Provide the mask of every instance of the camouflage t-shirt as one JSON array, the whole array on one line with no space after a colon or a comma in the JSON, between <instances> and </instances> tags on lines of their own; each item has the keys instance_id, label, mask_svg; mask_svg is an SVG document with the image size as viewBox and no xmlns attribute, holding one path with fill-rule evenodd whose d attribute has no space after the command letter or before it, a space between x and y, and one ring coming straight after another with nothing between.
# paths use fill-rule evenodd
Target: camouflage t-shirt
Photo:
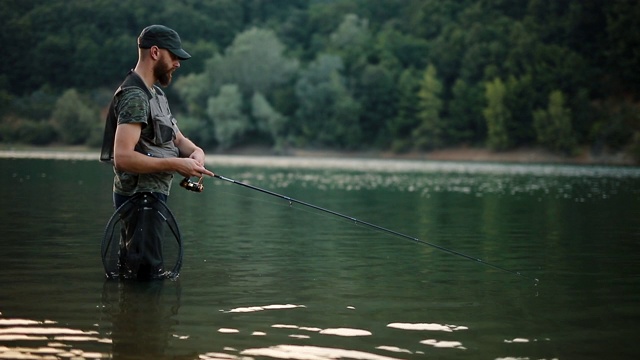
<instances>
[{"instance_id":1,"label":"camouflage t-shirt","mask_svg":"<svg viewBox=\"0 0 640 360\"><path fill-rule=\"evenodd\" d=\"M147 94L141 89L136 87L130 87L122 90L114 99L118 125L123 124L138 123L142 124L141 136L135 150L147 156L158 157L176 157L180 155L173 141L177 132L177 125L168 107L168 103L165 96L157 89L152 99L148 100ZM169 195L173 174L164 172L164 173L139 174L120 171L114 168L115 175L113 192L123 195L129 196L139 192L156 192ZM147 124L150 116L154 119L151 124Z\"/></svg>"}]
</instances>

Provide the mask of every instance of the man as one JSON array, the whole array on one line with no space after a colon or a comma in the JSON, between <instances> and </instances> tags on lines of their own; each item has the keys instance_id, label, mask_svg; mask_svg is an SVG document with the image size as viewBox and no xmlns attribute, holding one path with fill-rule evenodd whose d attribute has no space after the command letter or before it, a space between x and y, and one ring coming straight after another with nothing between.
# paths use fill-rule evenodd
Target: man
<instances>
[{"instance_id":1,"label":"man","mask_svg":"<svg viewBox=\"0 0 640 360\"><path fill-rule=\"evenodd\" d=\"M114 206L118 208L127 201L138 194L148 194L166 203L175 171L185 177L213 176L213 173L205 168L205 152L181 133L169 108L167 99L157 83L164 87L171 83L173 72L180 67L180 61L189 59L191 56L183 49L179 35L174 30L162 25L152 25L143 29L138 39L138 62L115 93L110 106L106 124L101 157L102 161L113 162L115 174L113 188ZM156 259L148 259L158 270L161 266L161 248L157 248L156 244L138 244L143 248L155 247L155 249L139 256L156 257ZM129 234L127 241L127 251L132 252L129 248L133 235ZM154 229L147 229L147 238L159 235L148 235Z\"/></svg>"}]
</instances>

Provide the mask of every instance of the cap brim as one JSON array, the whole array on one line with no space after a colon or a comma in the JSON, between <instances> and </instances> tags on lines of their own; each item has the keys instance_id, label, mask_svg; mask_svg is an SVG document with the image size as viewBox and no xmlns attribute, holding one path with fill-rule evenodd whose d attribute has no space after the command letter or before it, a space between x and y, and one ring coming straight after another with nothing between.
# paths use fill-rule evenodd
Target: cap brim
<instances>
[{"instance_id":1,"label":"cap brim","mask_svg":"<svg viewBox=\"0 0 640 360\"><path fill-rule=\"evenodd\" d=\"M169 51L181 60L186 60L192 57L191 56L191 55L184 50L182 49L168 49Z\"/></svg>"}]
</instances>

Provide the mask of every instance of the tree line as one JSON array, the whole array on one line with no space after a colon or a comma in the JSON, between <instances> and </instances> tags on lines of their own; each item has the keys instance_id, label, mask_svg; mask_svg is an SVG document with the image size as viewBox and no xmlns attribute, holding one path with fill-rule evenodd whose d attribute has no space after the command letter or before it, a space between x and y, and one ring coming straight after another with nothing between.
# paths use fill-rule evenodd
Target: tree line
<instances>
[{"instance_id":1,"label":"tree line","mask_svg":"<svg viewBox=\"0 0 640 360\"><path fill-rule=\"evenodd\" d=\"M582 147L594 152L625 151L640 159L640 122L637 98L640 92L640 22L640 2L629 0L375 0L208 0L142 0L131 2L108 0L0 0L0 35L4 51L0 61L0 142L6 143L99 145L107 106L116 87L137 60L136 38L143 27L157 22L176 29L193 58L183 62L167 92L181 129L205 148L222 150L249 144L267 145L279 152L291 147L392 150L398 152L461 146L484 146L497 151L526 146L542 147L563 154L573 154Z\"/></svg>"}]
</instances>

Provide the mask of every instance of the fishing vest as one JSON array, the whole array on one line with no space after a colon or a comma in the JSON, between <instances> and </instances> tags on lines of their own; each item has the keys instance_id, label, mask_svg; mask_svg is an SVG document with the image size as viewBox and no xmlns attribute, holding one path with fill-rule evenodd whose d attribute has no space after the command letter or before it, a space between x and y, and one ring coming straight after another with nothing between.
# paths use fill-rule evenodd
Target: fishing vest
<instances>
[{"instance_id":1,"label":"fishing vest","mask_svg":"<svg viewBox=\"0 0 640 360\"><path fill-rule=\"evenodd\" d=\"M150 111L146 126L143 126L140 139L134 150L149 156L160 157L177 157L179 152L173 141L175 138L178 130L175 118L172 116L166 96L159 87L154 85L155 97L140 77L136 73L131 70L125 80L116 91L110 104L106 120L101 153L100 160L104 162L113 162L113 151L116 128L118 124L118 115L116 111L117 103L117 99L123 91L133 88L141 89L146 95L149 102Z\"/></svg>"},{"instance_id":2,"label":"fishing vest","mask_svg":"<svg viewBox=\"0 0 640 360\"><path fill-rule=\"evenodd\" d=\"M150 157L166 158L179 156L179 151L174 142L178 129L175 118L171 114L167 98L160 88L154 85L155 96L149 89L143 81L141 77L131 70L121 85L116 91L110 104L106 120L100 159L104 162L113 163L115 134L118 123L118 116L117 109L118 101L125 91L135 89L144 93L149 103L149 113L146 124L143 124L139 141L134 150ZM115 168L114 191L123 195L129 196L139 192L158 192L169 195L173 173L134 174L120 171Z\"/></svg>"}]
</instances>

